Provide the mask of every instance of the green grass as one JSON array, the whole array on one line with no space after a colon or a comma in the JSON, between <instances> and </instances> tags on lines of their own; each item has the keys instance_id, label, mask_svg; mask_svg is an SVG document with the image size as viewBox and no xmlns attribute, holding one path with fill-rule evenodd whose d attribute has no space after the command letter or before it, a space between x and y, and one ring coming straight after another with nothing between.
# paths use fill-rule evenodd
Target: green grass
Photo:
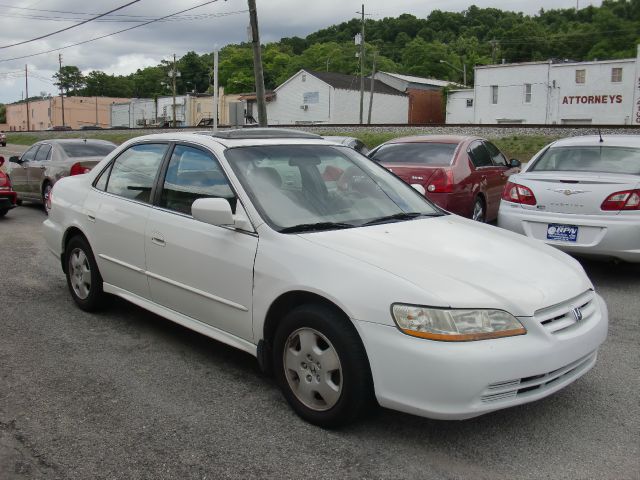
<instances>
[{"instance_id":1,"label":"green grass","mask_svg":"<svg viewBox=\"0 0 640 480\"><path fill-rule=\"evenodd\" d=\"M524 163L528 162L532 157L546 145L561 137L555 136L511 136L499 138L491 138L491 141L502 150L509 159L515 158Z\"/></svg>"},{"instance_id":2,"label":"green grass","mask_svg":"<svg viewBox=\"0 0 640 480\"><path fill-rule=\"evenodd\" d=\"M16 133L7 132L7 144L31 145L37 141L58 138L82 138L106 140L118 144L140 135L140 133L124 132L102 132L89 131L85 132L73 132L74 134L55 132L44 132L36 134Z\"/></svg>"}]
</instances>

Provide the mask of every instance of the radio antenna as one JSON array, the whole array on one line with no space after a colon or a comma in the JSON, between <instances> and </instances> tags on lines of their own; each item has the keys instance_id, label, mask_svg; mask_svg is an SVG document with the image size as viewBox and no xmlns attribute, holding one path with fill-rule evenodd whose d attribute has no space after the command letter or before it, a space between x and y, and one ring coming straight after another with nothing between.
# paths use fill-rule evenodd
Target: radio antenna
<instances>
[{"instance_id":1,"label":"radio antenna","mask_svg":"<svg viewBox=\"0 0 640 480\"><path fill-rule=\"evenodd\" d=\"M601 132L601 130L602 129L598 128L598 132L599 138L600 136L599 142L602 143L604 142Z\"/></svg>"}]
</instances>

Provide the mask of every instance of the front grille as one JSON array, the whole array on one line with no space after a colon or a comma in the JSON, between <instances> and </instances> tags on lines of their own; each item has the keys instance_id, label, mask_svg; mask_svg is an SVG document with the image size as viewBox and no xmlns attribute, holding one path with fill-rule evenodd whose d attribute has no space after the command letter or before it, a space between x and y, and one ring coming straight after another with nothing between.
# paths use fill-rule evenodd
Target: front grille
<instances>
[{"instance_id":1,"label":"front grille","mask_svg":"<svg viewBox=\"0 0 640 480\"><path fill-rule=\"evenodd\" d=\"M554 334L573 327L582 322L588 321L592 316L596 314L597 304L595 294L591 289L582 294L565 302L538 310L534 314L534 320L538 321L548 332ZM577 308L579 311L580 318L575 314Z\"/></svg>"},{"instance_id":2,"label":"front grille","mask_svg":"<svg viewBox=\"0 0 640 480\"><path fill-rule=\"evenodd\" d=\"M497 382L489 385L482 394L481 399L482 403L491 403L506 400L510 400L530 394L539 393L554 386L559 383L567 381L580 375L585 371L592 366L595 361L597 353L595 351L565 366L550 372L522 378L520 379Z\"/></svg>"}]
</instances>

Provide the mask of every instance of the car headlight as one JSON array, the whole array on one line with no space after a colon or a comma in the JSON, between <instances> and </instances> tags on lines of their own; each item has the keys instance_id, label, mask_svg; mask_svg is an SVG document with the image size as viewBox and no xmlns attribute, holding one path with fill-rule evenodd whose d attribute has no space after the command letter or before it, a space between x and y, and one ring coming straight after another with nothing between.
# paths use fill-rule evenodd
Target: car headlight
<instances>
[{"instance_id":1,"label":"car headlight","mask_svg":"<svg viewBox=\"0 0 640 480\"><path fill-rule=\"evenodd\" d=\"M472 341L520 335L526 334L526 330L520 322L512 315L505 311L486 309L454 309L432 308L401 304L393 304L392 309L393 317L399 329L406 334L417 337L440 341Z\"/></svg>"}]
</instances>

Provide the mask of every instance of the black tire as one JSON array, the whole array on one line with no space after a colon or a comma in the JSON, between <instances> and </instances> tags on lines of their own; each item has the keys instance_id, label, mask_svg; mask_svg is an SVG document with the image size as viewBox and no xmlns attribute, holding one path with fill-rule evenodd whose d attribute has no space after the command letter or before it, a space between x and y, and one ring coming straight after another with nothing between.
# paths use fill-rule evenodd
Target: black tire
<instances>
[{"instance_id":1,"label":"black tire","mask_svg":"<svg viewBox=\"0 0 640 480\"><path fill-rule=\"evenodd\" d=\"M286 399L296 413L307 422L326 428L340 427L356 420L369 412L375 403L369 362L363 345L355 329L341 313L327 306L318 304L306 304L297 307L288 313L277 328L274 339L273 360L275 377ZM331 349L337 355L339 370L333 369L326 363L323 371L321 365L322 356L306 357L296 357L296 360L302 360L298 371L285 367L285 354L294 350L292 340L300 332L316 332L317 346L326 347L321 350L323 354ZM318 391L313 391L314 386L320 387L328 382L335 386L339 384L339 393L336 400L327 403ZM312 391L318 404L311 408L298 397L304 383L305 390ZM306 371L302 366L305 362L308 357ZM296 355L304 352L299 344L300 350Z\"/></svg>"},{"instance_id":2,"label":"black tire","mask_svg":"<svg viewBox=\"0 0 640 480\"><path fill-rule=\"evenodd\" d=\"M86 239L81 236L74 236L68 243L65 250L65 270L68 288L75 303L83 310L89 312L99 310L102 306L104 302L105 294L103 290L103 281L92 251ZM86 277L80 277L82 272Z\"/></svg>"},{"instance_id":3,"label":"black tire","mask_svg":"<svg viewBox=\"0 0 640 480\"><path fill-rule=\"evenodd\" d=\"M479 222L484 223L486 222L486 206L484 201L480 196L476 197L472 211L472 219Z\"/></svg>"},{"instance_id":4,"label":"black tire","mask_svg":"<svg viewBox=\"0 0 640 480\"><path fill-rule=\"evenodd\" d=\"M48 215L49 214L49 210L47 202L52 186L50 183L45 183L42 190L42 201L45 213Z\"/></svg>"},{"instance_id":5,"label":"black tire","mask_svg":"<svg viewBox=\"0 0 640 480\"><path fill-rule=\"evenodd\" d=\"M8 209L0 209L0 218L5 216L8 213Z\"/></svg>"}]
</instances>

